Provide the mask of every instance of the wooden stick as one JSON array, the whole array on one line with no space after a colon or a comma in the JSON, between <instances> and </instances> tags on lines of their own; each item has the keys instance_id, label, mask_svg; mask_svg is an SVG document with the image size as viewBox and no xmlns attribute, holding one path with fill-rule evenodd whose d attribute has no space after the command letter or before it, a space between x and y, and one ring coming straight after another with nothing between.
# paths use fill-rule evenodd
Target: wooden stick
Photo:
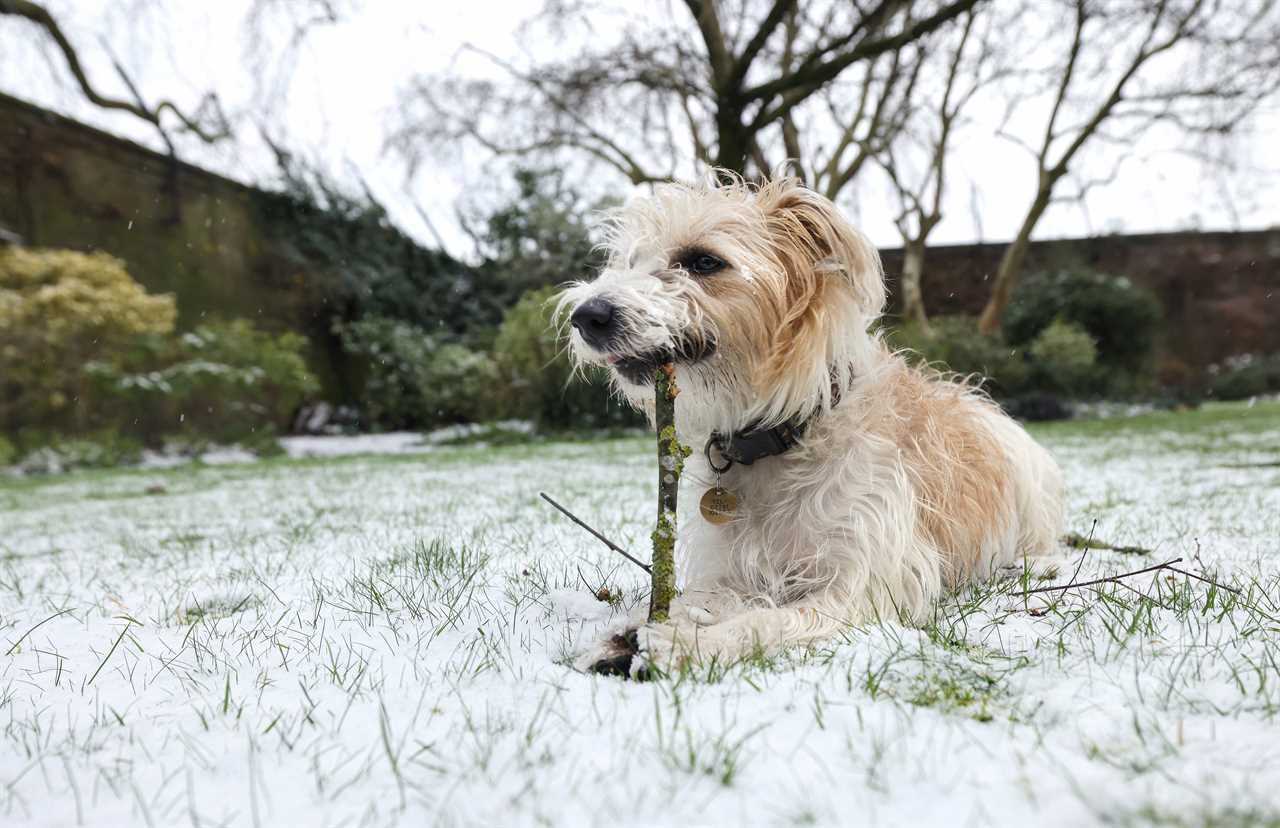
<instances>
[{"instance_id":1,"label":"wooden stick","mask_svg":"<svg viewBox=\"0 0 1280 828\"><path fill-rule=\"evenodd\" d=\"M1176 558L1166 562L1141 569L1082 582L1073 582L1063 585L1045 587L1024 591L1023 596L1047 592L1067 590L1073 588L1091 586L1106 583L1119 583L1120 579L1147 573L1171 568L1171 565L1181 562L1183 558Z\"/></svg>"},{"instance_id":2,"label":"wooden stick","mask_svg":"<svg viewBox=\"0 0 1280 828\"><path fill-rule=\"evenodd\" d=\"M539 492L540 496L551 505L579 526L587 531L611 549L647 572L651 572L651 567L635 558L619 546L579 518L545 493Z\"/></svg>"},{"instance_id":3,"label":"wooden stick","mask_svg":"<svg viewBox=\"0 0 1280 828\"><path fill-rule=\"evenodd\" d=\"M1169 570L1233 593L1239 595L1244 594L1241 590L1220 583L1204 576L1171 566L1167 566Z\"/></svg>"},{"instance_id":4,"label":"wooden stick","mask_svg":"<svg viewBox=\"0 0 1280 828\"><path fill-rule=\"evenodd\" d=\"M652 538L652 585L648 618L651 623L666 621L669 615L670 604L675 595L674 562L674 549L677 531L677 500L680 474L690 450L679 443L674 426L675 400L679 392L672 363L666 363L655 371L655 424L657 435L658 475L658 516Z\"/></svg>"}]
</instances>

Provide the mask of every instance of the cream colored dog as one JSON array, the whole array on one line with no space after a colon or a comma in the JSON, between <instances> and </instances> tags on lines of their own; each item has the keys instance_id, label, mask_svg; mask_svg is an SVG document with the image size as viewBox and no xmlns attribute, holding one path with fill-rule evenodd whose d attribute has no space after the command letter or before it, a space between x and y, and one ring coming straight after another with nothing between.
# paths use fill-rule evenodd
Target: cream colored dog
<instances>
[{"instance_id":1,"label":"cream colored dog","mask_svg":"<svg viewBox=\"0 0 1280 828\"><path fill-rule=\"evenodd\" d=\"M652 413L654 367L674 358L680 392L676 407L677 431L695 452L686 468L685 503L714 488L719 496L709 510L683 518L680 544L684 589L667 624L645 625L637 616L578 659L580 667L635 672L649 663L668 670L690 662L732 662L750 654L819 641L840 630L878 617L921 620L944 590L1005 568L1043 568L1056 555L1063 510L1061 475L1050 455L979 391L909 364L869 330L887 298L878 253L826 199L787 178L756 186L723 175L718 183L700 186L664 185L620 210L609 223L608 262L595 281L570 285L560 301L572 320L571 351L577 361L608 366L619 391L634 406Z\"/></svg>"}]
</instances>

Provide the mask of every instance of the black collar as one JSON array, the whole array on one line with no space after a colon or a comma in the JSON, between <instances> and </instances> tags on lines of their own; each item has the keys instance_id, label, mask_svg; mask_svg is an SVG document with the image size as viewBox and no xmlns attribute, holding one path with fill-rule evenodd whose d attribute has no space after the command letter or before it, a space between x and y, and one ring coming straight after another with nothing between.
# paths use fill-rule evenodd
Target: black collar
<instances>
[{"instance_id":1,"label":"black collar","mask_svg":"<svg viewBox=\"0 0 1280 828\"><path fill-rule=\"evenodd\" d=\"M727 436L713 430L704 447L704 453L711 468L717 473L724 473L734 464L751 465L756 461L764 458L783 454L798 443L814 418L812 416L804 420L792 420L770 428L759 428L756 422ZM832 394L831 407L838 405L842 396L841 389L833 379L831 388ZM711 452L713 446L724 462L718 465L713 459Z\"/></svg>"},{"instance_id":2,"label":"black collar","mask_svg":"<svg viewBox=\"0 0 1280 828\"><path fill-rule=\"evenodd\" d=\"M711 468L718 473L726 472L733 464L750 465L763 458L782 454L798 443L809 421L802 421L797 423L789 422L767 429L750 426L744 430L736 431L727 436L714 431L703 448ZM714 447L724 462L718 465L712 458L710 450Z\"/></svg>"}]
</instances>

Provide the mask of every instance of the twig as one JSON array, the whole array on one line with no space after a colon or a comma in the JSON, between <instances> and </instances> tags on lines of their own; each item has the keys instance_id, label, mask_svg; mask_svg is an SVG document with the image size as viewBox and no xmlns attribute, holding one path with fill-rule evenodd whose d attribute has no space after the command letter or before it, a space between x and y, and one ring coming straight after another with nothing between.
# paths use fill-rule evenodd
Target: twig
<instances>
[{"instance_id":1,"label":"twig","mask_svg":"<svg viewBox=\"0 0 1280 828\"><path fill-rule=\"evenodd\" d=\"M1180 563L1183 558L1176 558L1166 562L1141 569L1082 582L1072 582L1067 584L1040 588L1024 591L1024 596L1040 593L1064 590L1095 585L1103 583L1119 583L1120 579L1165 569L1170 569L1172 564Z\"/></svg>"},{"instance_id":2,"label":"twig","mask_svg":"<svg viewBox=\"0 0 1280 828\"><path fill-rule=\"evenodd\" d=\"M587 531L611 549L641 568L647 573L651 573L651 567L632 556L626 551L579 518L545 493L540 491L539 496L579 526Z\"/></svg>"},{"instance_id":3,"label":"twig","mask_svg":"<svg viewBox=\"0 0 1280 828\"><path fill-rule=\"evenodd\" d=\"M1166 566L1166 568L1172 571L1230 592L1238 595L1242 595L1243 591L1237 588L1227 586L1207 577L1172 566Z\"/></svg>"}]
</instances>

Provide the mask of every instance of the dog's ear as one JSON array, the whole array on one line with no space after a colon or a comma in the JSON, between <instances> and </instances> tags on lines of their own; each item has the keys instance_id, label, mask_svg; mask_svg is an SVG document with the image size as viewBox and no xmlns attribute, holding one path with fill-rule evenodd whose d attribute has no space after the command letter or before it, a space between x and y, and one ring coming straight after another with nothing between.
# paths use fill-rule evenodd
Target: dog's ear
<instances>
[{"instance_id":1,"label":"dog's ear","mask_svg":"<svg viewBox=\"0 0 1280 828\"><path fill-rule=\"evenodd\" d=\"M846 221L831 201L790 179L763 184L757 195L765 219L773 251L785 273L785 284L780 285L781 326L758 379L764 386L784 381L801 366L808 366L825 378L834 337L848 335L852 325L864 329L881 312L886 296L878 251Z\"/></svg>"},{"instance_id":2,"label":"dog's ear","mask_svg":"<svg viewBox=\"0 0 1280 828\"><path fill-rule=\"evenodd\" d=\"M822 293L833 276L850 290L859 310L868 322L879 315L887 298L879 255L874 246L846 220L830 200L790 179L763 184L758 195L777 252L792 284L792 298L803 301Z\"/></svg>"}]
</instances>

